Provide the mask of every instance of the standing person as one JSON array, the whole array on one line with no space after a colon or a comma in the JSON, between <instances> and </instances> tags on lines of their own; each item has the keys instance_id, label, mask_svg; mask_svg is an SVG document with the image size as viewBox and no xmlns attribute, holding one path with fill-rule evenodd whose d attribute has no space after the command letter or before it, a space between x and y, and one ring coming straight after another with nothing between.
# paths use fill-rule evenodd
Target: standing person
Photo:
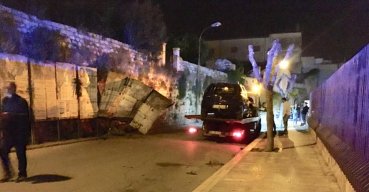
<instances>
[{"instance_id":1,"label":"standing person","mask_svg":"<svg viewBox=\"0 0 369 192\"><path fill-rule=\"evenodd\" d=\"M25 99L16 94L16 84L11 81L6 88L7 92L5 97L3 98L1 111L2 133L3 139L2 137L0 152L1 160L4 173L4 177L0 181L3 182L7 182L12 178L11 165L9 158L9 154L12 147L15 147L18 161L18 178L15 180L18 182L24 181L27 177L27 171L26 144L27 146L29 135L29 110L27 102Z\"/></svg>"},{"instance_id":2,"label":"standing person","mask_svg":"<svg viewBox=\"0 0 369 192\"><path fill-rule=\"evenodd\" d=\"M287 135L288 133L288 122L291 112L290 105L286 98L282 98L282 105L283 109L282 113L283 117L284 133L285 134Z\"/></svg>"},{"instance_id":3,"label":"standing person","mask_svg":"<svg viewBox=\"0 0 369 192\"><path fill-rule=\"evenodd\" d=\"M302 120L301 126L305 125L306 123L306 116L309 110L309 106L308 108L306 101L304 104L304 106L301 112Z\"/></svg>"},{"instance_id":4,"label":"standing person","mask_svg":"<svg viewBox=\"0 0 369 192\"><path fill-rule=\"evenodd\" d=\"M258 111L256 107L254 105L254 100L250 97L248 97L248 108L249 110L247 116L250 117L254 117L258 116Z\"/></svg>"}]
</instances>

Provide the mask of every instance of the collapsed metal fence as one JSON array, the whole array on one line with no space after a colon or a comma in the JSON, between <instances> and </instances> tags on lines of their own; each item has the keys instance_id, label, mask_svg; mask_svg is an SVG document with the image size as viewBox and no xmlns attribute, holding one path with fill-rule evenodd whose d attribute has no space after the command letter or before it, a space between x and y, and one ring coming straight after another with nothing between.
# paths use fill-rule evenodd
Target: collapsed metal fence
<instances>
[{"instance_id":1,"label":"collapsed metal fence","mask_svg":"<svg viewBox=\"0 0 369 192\"><path fill-rule=\"evenodd\" d=\"M17 93L27 100L32 112L31 118L33 119L31 127L32 144L73 139L85 137L94 137L103 135L113 128L118 134L125 134L125 130L131 130L136 129L143 134L147 134L157 119L165 113L166 109L172 105L172 101L153 88L138 80L127 77L127 75L119 73L109 72L103 89L98 90L97 75L97 69L89 67L66 63L58 63L47 61L39 62L20 55L16 55L0 53L0 98L2 95L4 86L9 82L15 82L18 88ZM99 107L99 95L101 95Z\"/></svg>"},{"instance_id":2,"label":"collapsed metal fence","mask_svg":"<svg viewBox=\"0 0 369 192\"><path fill-rule=\"evenodd\" d=\"M107 129L99 125L97 117L98 108L97 97L98 93L97 86L96 68L85 67L72 64L49 62L37 62L24 56L0 53L0 97L3 97L4 87L8 82L15 82L18 88L17 93L22 97L26 99L32 111L32 116L34 120L31 126L32 136L31 142L34 144L53 141L57 141L85 137L98 136L107 132Z\"/></svg>"},{"instance_id":3,"label":"collapsed metal fence","mask_svg":"<svg viewBox=\"0 0 369 192\"><path fill-rule=\"evenodd\" d=\"M311 116L312 120L316 122L316 127L313 127L322 141L326 146L328 150L335 159L342 170L356 191L361 192L369 192L369 45L362 49L359 53L346 63L324 83L311 94L312 106Z\"/></svg>"}]
</instances>

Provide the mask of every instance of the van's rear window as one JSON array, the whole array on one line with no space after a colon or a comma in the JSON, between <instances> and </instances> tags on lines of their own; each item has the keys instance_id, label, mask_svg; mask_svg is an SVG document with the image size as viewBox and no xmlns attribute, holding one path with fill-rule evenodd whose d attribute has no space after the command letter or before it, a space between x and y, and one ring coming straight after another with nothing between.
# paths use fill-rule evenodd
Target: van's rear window
<instances>
[{"instance_id":1,"label":"van's rear window","mask_svg":"<svg viewBox=\"0 0 369 192\"><path fill-rule=\"evenodd\" d=\"M214 90L214 94L234 94L235 92L235 88L233 87L215 87Z\"/></svg>"}]
</instances>

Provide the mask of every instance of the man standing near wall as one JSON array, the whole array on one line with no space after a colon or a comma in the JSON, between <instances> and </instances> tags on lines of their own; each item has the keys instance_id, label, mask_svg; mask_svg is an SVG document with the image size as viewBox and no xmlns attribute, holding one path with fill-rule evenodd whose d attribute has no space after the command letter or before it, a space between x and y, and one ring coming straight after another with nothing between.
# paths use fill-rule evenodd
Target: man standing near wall
<instances>
[{"instance_id":1,"label":"man standing near wall","mask_svg":"<svg viewBox=\"0 0 369 192\"><path fill-rule=\"evenodd\" d=\"M15 147L18 161L18 177L16 181L19 182L24 181L27 177L27 169L26 146L28 141L30 124L29 123L29 110L27 102L25 99L16 94L16 84L11 81L6 88L7 91L5 96L2 101L1 114L1 123L2 133L0 153L4 175L4 176L0 181L5 182L9 181L12 177L11 166L9 158L9 154L12 147Z\"/></svg>"},{"instance_id":2,"label":"man standing near wall","mask_svg":"<svg viewBox=\"0 0 369 192\"><path fill-rule=\"evenodd\" d=\"M282 107L283 109L282 113L283 117L284 133L285 134L287 135L288 133L288 122L291 112L290 105L286 98L282 98Z\"/></svg>"}]
</instances>

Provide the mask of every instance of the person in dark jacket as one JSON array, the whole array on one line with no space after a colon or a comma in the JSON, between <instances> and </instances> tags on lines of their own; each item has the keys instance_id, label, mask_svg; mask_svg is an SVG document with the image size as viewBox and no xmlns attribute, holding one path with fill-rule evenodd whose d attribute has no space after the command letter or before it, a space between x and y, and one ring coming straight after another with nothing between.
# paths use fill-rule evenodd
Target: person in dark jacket
<instances>
[{"instance_id":1,"label":"person in dark jacket","mask_svg":"<svg viewBox=\"0 0 369 192\"><path fill-rule=\"evenodd\" d=\"M7 91L6 96L2 99L1 116L1 121L2 135L0 153L1 160L4 173L4 177L0 181L5 182L9 181L12 177L11 166L9 158L9 153L12 147L15 147L18 161L18 177L16 181L19 182L24 181L27 177L27 165L26 150L26 146L28 142L29 134L30 121L29 120L29 109L27 101L23 98L16 94L16 84L12 82L6 87Z\"/></svg>"},{"instance_id":2,"label":"person in dark jacket","mask_svg":"<svg viewBox=\"0 0 369 192\"><path fill-rule=\"evenodd\" d=\"M301 126L305 125L306 123L306 117L308 113L309 109L309 108L306 102L305 101L304 106L301 112L302 119L302 123Z\"/></svg>"}]
</instances>

